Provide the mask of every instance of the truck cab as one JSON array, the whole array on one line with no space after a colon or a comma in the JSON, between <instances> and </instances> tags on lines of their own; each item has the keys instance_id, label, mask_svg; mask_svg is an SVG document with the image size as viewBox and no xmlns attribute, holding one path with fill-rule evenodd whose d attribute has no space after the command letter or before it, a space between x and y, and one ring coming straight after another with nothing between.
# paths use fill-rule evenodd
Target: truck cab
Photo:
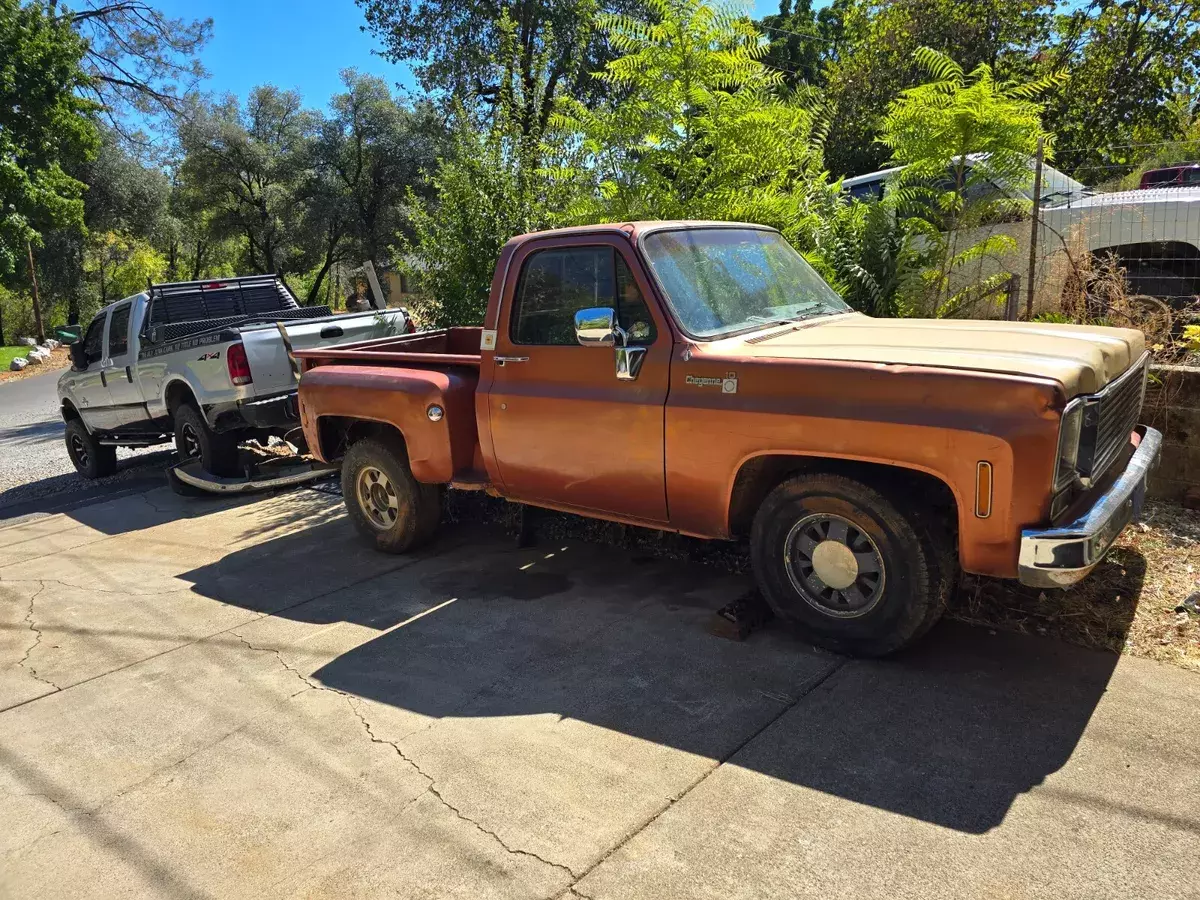
<instances>
[{"instance_id":1,"label":"truck cab","mask_svg":"<svg viewBox=\"0 0 1200 900\"><path fill-rule=\"evenodd\" d=\"M1133 330L968 321L876 320L852 311L775 230L737 222L651 222L557 230L514 237L498 259L484 324L301 353L300 416L313 453L330 462L341 459L346 505L362 536L379 549L402 553L433 536L442 485L485 489L513 501L706 538L749 540L759 587L779 616L825 647L866 656L888 653L917 639L940 616L960 568L1052 587L1083 578L1136 512L1161 439L1138 422L1146 371L1144 337Z\"/></svg>"}]
</instances>

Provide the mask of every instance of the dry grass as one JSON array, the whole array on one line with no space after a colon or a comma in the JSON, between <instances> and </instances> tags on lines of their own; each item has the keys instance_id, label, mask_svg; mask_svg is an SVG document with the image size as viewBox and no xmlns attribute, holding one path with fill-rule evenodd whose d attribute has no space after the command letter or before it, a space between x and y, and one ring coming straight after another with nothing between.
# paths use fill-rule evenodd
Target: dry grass
<instances>
[{"instance_id":1,"label":"dry grass","mask_svg":"<svg viewBox=\"0 0 1200 900\"><path fill-rule=\"evenodd\" d=\"M1025 588L1014 581L966 576L947 614L949 618L994 629L1047 636L1089 648L1150 658L1200 671L1200 614L1175 611L1189 595L1200 590L1200 514L1169 503L1149 502L1140 525L1128 528L1095 572L1072 590L1047 591ZM748 549L744 544L702 540L536 509L536 533L542 540L579 540L616 546L634 555L668 558L740 573L750 572ZM447 497L447 521L486 521L517 534L520 507L476 493L451 491Z\"/></svg>"},{"instance_id":2,"label":"dry grass","mask_svg":"<svg viewBox=\"0 0 1200 900\"><path fill-rule=\"evenodd\" d=\"M1169 503L1149 502L1141 524L1127 529L1091 576L1069 590L1038 591L1008 581L967 576L950 611L951 618L1002 630L1049 636L1087 647L1164 661L1200 671L1200 614L1176 611L1191 594L1200 591L1200 514Z\"/></svg>"}]
</instances>

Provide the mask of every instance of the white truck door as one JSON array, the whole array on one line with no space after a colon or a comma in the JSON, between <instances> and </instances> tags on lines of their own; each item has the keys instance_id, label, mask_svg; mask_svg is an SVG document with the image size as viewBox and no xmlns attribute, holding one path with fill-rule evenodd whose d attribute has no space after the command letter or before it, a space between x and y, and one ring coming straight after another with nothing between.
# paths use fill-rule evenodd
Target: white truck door
<instances>
[{"instance_id":1,"label":"white truck door","mask_svg":"<svg viewBox=\"0 0 1200 900\"><path fill-rule=\"evenodd\" d=\"M109 393L108 428L118 428L146 420L148 415L133 369L136 361L136 341L132 334L133 324L133 303L130 301L114 307L110 314L106 335L106 355L103 361L102 370Z\"/></svg>"},{"instance_id":2,"label":"white truck door","mask_svg":"<svg viewBox=\"0 0 1200 900\"><path fill-rule=\"evenodd\" d=\"M104 341L107 311L92 320L82 338L87 366L83 371L75 370L71 377L69 397L74 403L87 427L92 431L106 429L111 401L101 370L105 347Z\"/></svg>"}]
</instances>

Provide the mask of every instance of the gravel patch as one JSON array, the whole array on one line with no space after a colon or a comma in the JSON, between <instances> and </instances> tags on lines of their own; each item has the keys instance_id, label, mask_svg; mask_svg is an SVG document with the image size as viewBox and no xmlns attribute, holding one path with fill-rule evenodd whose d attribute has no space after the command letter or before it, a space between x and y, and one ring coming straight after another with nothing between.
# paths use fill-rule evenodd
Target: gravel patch
<instances>
[{"instance_id":1,"label":"gravel patch","mask_svg":"<svg viewBox=\"0 0 1200 900\"><path fill-rule=\"evenodd\" d=\"M50 372L30 377L0 383L0 518L6 508L98 487L113 486L116 490L123 484L163 469L173 455L172 449L160 447L118 451L119 471L111 477L89 482L78 475L69 459L63 439L63 424L59 415L56 385L59 372Z\"/></svg>"}]
</instances>

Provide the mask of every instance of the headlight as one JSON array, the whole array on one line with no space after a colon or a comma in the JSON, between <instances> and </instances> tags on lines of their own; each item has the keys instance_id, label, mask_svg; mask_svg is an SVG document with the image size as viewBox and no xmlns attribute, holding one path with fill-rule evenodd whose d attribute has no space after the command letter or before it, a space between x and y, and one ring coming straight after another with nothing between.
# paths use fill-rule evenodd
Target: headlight
<instances>
[{"instance_id":1,"label":"headlight","mask_svg":"<svg viewBox=\"0 0 1200 900\"><path fill-rule=\"evenodd\" d=\"M1055 490L1061 489L1072 482L1076 478L1079 449L1083 422L1084 405L1083 398L1071 402L1064 411L1060 426L1060 434L1058 444L1058 458L1054 486Z\"/></svg>"}]
</instances>

